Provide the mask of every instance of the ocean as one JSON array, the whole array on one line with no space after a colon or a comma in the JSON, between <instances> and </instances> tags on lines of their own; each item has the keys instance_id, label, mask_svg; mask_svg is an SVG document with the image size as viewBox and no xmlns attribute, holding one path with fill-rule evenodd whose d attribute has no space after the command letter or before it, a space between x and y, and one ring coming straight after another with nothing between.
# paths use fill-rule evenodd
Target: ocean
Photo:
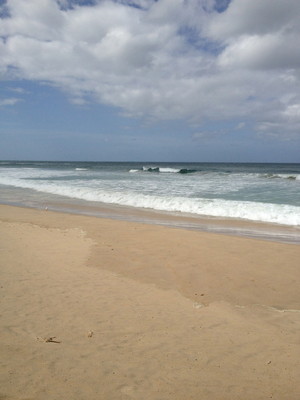
<instances>
[{"instance_id":1,"label":"ocean","mask_svg":"<svg viewBox=\"0 0 300 400\"><path fill-rule=\"evenodd\" d=\"M300 164L208 163L123 162L51 162L29 161L0 161L0 203L31 207L76 212L76 205L86 208L86 214L97 215L96 207L105 205L126 207L127 215L133 210L152 210L163 214L193 217L195 222L197 218L213 218L266 223L296 228L296 233L300 225Z\"/></svg>"}]
</instances>

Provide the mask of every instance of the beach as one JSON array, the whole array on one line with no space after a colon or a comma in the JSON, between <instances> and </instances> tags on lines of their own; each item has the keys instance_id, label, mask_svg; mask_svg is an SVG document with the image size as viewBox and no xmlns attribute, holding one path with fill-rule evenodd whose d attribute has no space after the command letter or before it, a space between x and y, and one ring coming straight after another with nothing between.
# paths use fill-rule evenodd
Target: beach
<instances>
[{"instance_id":1,"label":"beach","mask_svg":"<svg viewBox=\"0 0 300 400\"><path fill-rule=\"evenodd\" d=\"M0 363L1 367L0 400L11 400L103 399L174 400L258 400L262 399L295 400L300 399L300 349L299 336L300 320L299 263L300 249L298 245L135 222L0 205L1 243L1 322Z\"/></svg>"}]
</instances>

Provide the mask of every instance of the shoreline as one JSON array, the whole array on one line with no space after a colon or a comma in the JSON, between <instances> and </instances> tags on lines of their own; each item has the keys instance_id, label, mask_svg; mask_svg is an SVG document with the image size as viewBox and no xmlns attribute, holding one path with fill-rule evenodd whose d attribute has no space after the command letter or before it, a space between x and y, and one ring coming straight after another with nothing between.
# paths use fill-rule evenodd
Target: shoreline
<instances>
[{"instance_id":1,"label":"shoreline","mask_svg":"<svg viewBox=\"0 0 300 400\"><path fill-rule=\"evenodd\" d=\"M137 208L133 207L76 200L71 202L67 200L63 202L50 199L50 201L41 203L30 204L26 205L19 202L0 202L0 205L41 210L45 210L62 213L95 217L100 218L106 218L114 220L142 223L153 225L166 226L172 228L185 229L242 237L293 244L300 244L300 227L288 226L279 224L230 218L213 217L171 212L165 212L156 210Z\"/></svg>"},{"instance_id":2,"label":"shoreline","mask_svg":"<svg viewBox=\"0 0 300 400\"><path fill-rule=\"evenodd\" d=\"M300 393L298 376L300 368L300 350L298 336L300 326L299 265L300 246L220 234L87 216L0 205L2 322L0 329L0 369L0 397L12 399L54 400L60 398L83 400L124 400L128 399L163 400L199 399L212 400L266 400L298 400Z\"/></svg>"},{"instance_id":3,"label":"shoreline","mask_svg":"<svg viewBox=\"0 0 300 400\"><path fill-rule=\"evenodd\" d=\"M2 189L3 197L0 204L10 206L27 208L41 210L45 209L56 212L90 216L150 224L202 231L242 237L255 238L270 241L274 241L283 243L300 244L300 227L244 219L226 218L183 213L162 211L151 209L126 206L75 199L49 194L46 201L45 194L27 190L19 189L19 191L12 189L13 196L10 188ZM12 196L16 199L12 202Z\"/></svg>"}]
</instances>

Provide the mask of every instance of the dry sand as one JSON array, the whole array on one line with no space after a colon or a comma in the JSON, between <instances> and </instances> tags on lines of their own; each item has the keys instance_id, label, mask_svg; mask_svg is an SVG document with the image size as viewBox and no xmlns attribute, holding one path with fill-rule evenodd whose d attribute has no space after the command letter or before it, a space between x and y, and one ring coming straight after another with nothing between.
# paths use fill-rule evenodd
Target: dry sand
<instances>
[{"instance_id":1,"label":"dry sand","mask_svg":"<svg viewBox=\"0 0 300 400\"><path fill-rule=\"evenodd\" d=\"M125 399L150 400L258 400L263 399L300 400L300 340L299 246L128 222L4 206L0 206L1 319L0 364L1 371L0 400L105 400Z\"/></svg>"}]
</instances>

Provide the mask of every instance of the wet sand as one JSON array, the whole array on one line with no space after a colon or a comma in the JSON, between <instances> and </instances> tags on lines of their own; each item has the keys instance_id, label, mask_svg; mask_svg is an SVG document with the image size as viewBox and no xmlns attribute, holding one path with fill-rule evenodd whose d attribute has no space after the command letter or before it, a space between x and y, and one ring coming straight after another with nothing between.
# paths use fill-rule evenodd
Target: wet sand
<instances>
[{"instance_id":1,"label":"wet sand","mask_svg":"<svg viewBox=\"0 0 300 400\"><path fill-rule=\"evenodd\" d=\"M197 400L258 400L262 399L295 400L300 398L300 344L299 339L300 317L299 267L300 245L288 244L131 222L6 206L0 206L1 319L0 364L0 399L36 400L80 399Z\"/></svg>"}]
</instances>

